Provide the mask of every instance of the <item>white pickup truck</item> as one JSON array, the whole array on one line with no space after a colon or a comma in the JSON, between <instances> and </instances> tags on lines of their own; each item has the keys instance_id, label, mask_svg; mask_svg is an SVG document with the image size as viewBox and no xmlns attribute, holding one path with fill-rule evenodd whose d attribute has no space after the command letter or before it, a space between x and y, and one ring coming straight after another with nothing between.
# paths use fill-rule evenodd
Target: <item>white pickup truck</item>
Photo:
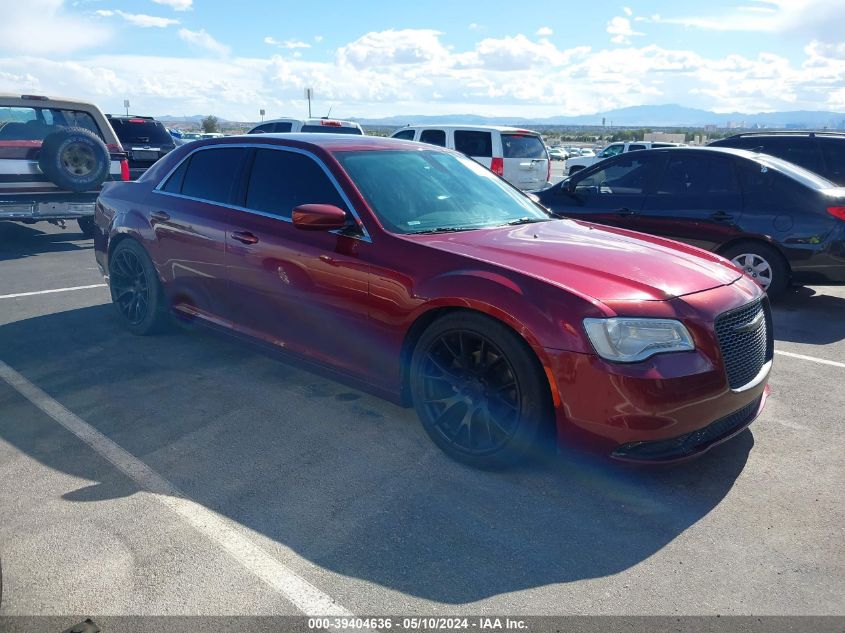
<instances>
[{"instance_id":1,"label":"white pickup truck","mask_svg":"<svg viewBox=\"0 0 845 633\"><path fill-rule=\"evenodd\" d=\"M569 158L566 162L566 167L567 175L571 175L602 160L625 152L657 148L673 147L680 145L676 143L664 142L632 141L634 142L621 142L611 143L595 156L585 156Z\"/></svg>"}]
</instances>

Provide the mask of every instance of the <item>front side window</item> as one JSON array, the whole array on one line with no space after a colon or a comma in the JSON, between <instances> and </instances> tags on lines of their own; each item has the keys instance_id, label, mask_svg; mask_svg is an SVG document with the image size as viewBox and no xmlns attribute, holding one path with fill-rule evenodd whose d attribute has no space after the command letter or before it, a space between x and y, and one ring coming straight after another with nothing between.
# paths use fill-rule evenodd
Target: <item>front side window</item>
<instances>
[{"instance_id":1,"label":"front side window","mask_svg":"<svg viewBox=\"0 0 845 633\"><path fill-rule=\"evenodd\" d=\"M446 147L446 133L442 130L423 130L420 136L420 142L426 143L443 147Z\"/></svg>"},{"instance_id":2,"label":"front side window","mask_svg":"<svg viewBox=\"0 0 845 633\"><path fill-rule=\"evenodd\" d=\"M708 156L686 156L670 158L656 191L657 195L695 195L732 194L739 193L739 187L730 161L724 158Z\"/></svg>"},{"instance_id":3,"label":"front side window","mask_svg":"<svg viewBox=\"0 0 845 633\"><path fill-rule=\"evenodd\" d=\"M403 130L394 134L392 137L393 138L404 140L413 140L415 135L415 130L410 129L408 130Z\"/></svg>"},{"instance_id":4,"label":"front side window","mask_svg":"<svg viewBox=\"0 0 845 633\"><path fill-rule=\"evenodd\" d=\"M487 169L469 158L435 150L374 150L339 152L335 155L384 227L396 233L412 233L478 229L505 225L511 222L547 221L551 218L545 211Z\"/></svg>"},{"instance_id":5,"label":"front side window","mask_svg":"<svg viewBox=\"0 0 845 633\"><path fill-rule=\"evenodd\" d=\"M615 156L622 153L624 149L624 146L620 144L613 144L604 149L601 153L600 156L604 158Z\"/></svg>"},{"instance_id":6,"label":"front side window","mask_svg":"<svg viewBox=\"0 0 845 633\"><path fill-rule=\"evenodd\" d=\"M547 157L545 146L543 142L538 136L531 134L508 133L501 135L504 158L516 158L543 159Z\"/></svg>"},{"instance_id":7,"label":"front side window","mask_svg":"<svg viewBox=\"0 0 845 633\"><path fill-rule=\"evenodd\" d=\"M455 150L471 157L492 157L492 136L490 132L457 130L454 133Z\"/></svg>"},{"instance_id":8,"label":"front side window","mask_svg":"<svg viewBox=\"0 0 845 633\"><path fill-rule=\"evenodd\" d=\"M86 129L92 132L102 139L102 134L96 122L88 112L50 108L12 107L0 107L0 141L7 140L20 140L41 141L49 134L63 128L78 127Z\"/></svg>"},{"instance_id":9,"label":"front side window","mask_svg":"<svg viewBox=\"0 0 845 633\"><path fill-rule=\"evenodd\" d=\"M214 148L197 151L190 158L183 180L180 194L212 202L227 203L231 201L233 189L246 151L244 148Z\"/></svg>"},{"instance_id":10,"label":"front side window","mask_svg":"<svg viewBox=\"0 0 845 633\"><path fill-rule=\"evenodd\" d=\"M653 178L656 164L652 158L634 155L620 160L576 181L575 194L584 195L636 195L643 194Z\"/></svg>"},{"instance_id":11,"label":"front side window","mask_svg":"<svg viewBox=\"0 0 845 633\"><path fill-rule=\"evenodd\" d=\"M247 208L257 210L284 218L290 218L295 207L305 204L329 204L345 209L347 208L333 183L314 159L298 153L283 150L257 149L250 175L245 204Z\"/></svg>"}]
</instances>

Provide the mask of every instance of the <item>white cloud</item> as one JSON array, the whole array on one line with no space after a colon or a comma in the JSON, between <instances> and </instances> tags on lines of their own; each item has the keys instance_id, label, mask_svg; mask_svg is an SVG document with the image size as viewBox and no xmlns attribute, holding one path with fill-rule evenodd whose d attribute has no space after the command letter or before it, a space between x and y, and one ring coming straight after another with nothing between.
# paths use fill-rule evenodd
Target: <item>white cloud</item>
<instances>
[{"instance_id":1,"label":"white cloud","mask_svg":"<svg viewBox=\"0 0 845 633\"><path fill-rule=\"evenodd\" d=\"M170 7L176 11L186 11L192 8L193 0L153 0L156 4L165 5Z\"/></svg>"},{"instance_id":2,"label":"white cloud","mask_svg":"<svg viewBox=\"0 0 845 633\"><path fill-rule=\"evenodd\" d=\"M348 65L358 68L367 68L398 64L415 64L448 58L450 54L446 47L440 42L440 32L428 29L412 29L392 30L369 33L342 47L337 50L337 59L341 65Z\"/></svg>"},{"instance_id":3,"label":"white cloud","mask_svg":"<svg viewBox=\"0 0 845 633\"><path fill-rule=\"evenodd\" d=\"M549 27L545 26L540 28L535 32L537 36L547 37L553 35L553 30Z\"/></svg>"},{"instance_id":4,"label":"white cloud","mask_svg":"<svg viewBox=\"0 0 845 633\"><path fill-rule=\"evenodd\" d=\"M625 16L631 17L633 14L633 12L631 8L626 6L627 7L623 7L623 12L627 15Z\"/></svg>"},{"instance_id":5,"label":"white cloud","mask_svg":"<svg viewBox=\"0 0 845 633\"><path fill-rule=\"evenodd\" d=\"M789 109L845 109L845 46L814 40L792 62L779 54L708 56L689 50L668 49L654 45L618 47L597 50L587 47L563 48L519 34L500 38L486 38L471 47L449 49L435 30L372 32L340 48L334 57L317 61L293 57L302 49L261 58L244 58L223 54L218 43L202 30L179 36L221 56L179 57L100 55L28 56L22 53L0 57L0 91L17 91L22 88L46 94L72 94L92 99L107 111L119 111L124 98L129 97L137 110L154 115L211 113L235 120L255 120L261 106L274 116L300 116L307 112L301 88L314 87L318 111L326 112L330 104L338 117L429 113L434 114L473 113L485 115L538 117L565 114L583 114L630 105L676 103L719 111L752 112Z\"/></svg>"},{"instance_id":6,"label":"white cloud","mask_svg":"<svg viewBox=\"0 0 845 633\"><path fill-rule=\"evenodd\" d=\"M470 30L478 30L484 28L483 26L477 23L474 22L469 24L467 28Z\"/></svg>"},{"instance_id":7,"label":"white cloud","mask_svg":"<svg viewBox=\"0 0 845 633\"><path fill-rule=\"evenodd\" d=\"M119 16L131 24L143 28L157 27L158 28L164 28L168 26L178 24L179 20L154 16L143 14L133 14L124 12L120 10L98 10L94 13L102 17Z\"/></svg>"},{"instance_id":8,"label":"white cloud","mask_svg":"<svg viewBox=\"0 0 845 633\"><path fill-rule=\"evenodd\" d=\"M324 37L321 35L315 35L314 37L314 41L317 43L319 43L323 41Z\"/></svg>"},{"instance_id":9,"label":"white cloud","mask_svg":"<svg viewBox=\"0 0 845 633\"><path fill-rule=\"evenodd\" d=\"M836 41L842 40L841 26L845 20L845 3L840 0L757 0L755 5L739 5L719 15L707 15L672 17L653 16L652 21L706 30L723 31L738 31L776 33L792 33Z\"/></svg>"},{"instance_id":10,"label":"white cloud","mask_svg":"<svg viewBox=\"0 0 845 633\"><path fill-rule=\"evenodd\" d=\"M91 23L90 20L65 13L63 0L28 0L4 3L0 20L0 51L7 51L13 54L23 54L30 53L46 55L55 54L64 54L87 48L92 48L108 42L112 34L106 26Z\"/></svg>"},{"instance_id":11,"label":"white cloud","mask_svg":"<svg viewBox=\"0 0 845 633\"><path fill-rule=\"evenodd\" d=\"M264 43L281 48L291 50L311 47L311 45L305 42L291 39L291 40L280 41L270 36L264 37Z\"/></svg>"},{"instance_id":12,"label":"white cloud","mask_svg":"<svg viewBox=\"0 0 845 633\"><path fill-rule=\"evenodd\" d=\"M620 16L616 16L609 21L606 28L607 33L613 36L610 41L619 44L630 44L632 36L642 36L643 33L635 31L632 27L629 19Z\"/></svg>"},{"instance_id":13,"label":"white cloud","mask_svg":"<svg viewBox=\"0 0 845 633\"><path fill-rule=\"evenodd\" d=\"M181 28L178 34L181 39L193 45L211 52L222 57L228 56L230 51L229 47L219 42L215 39L203 29L197 31L193 31L185 28Z\"/></svg>"}]
</instances>

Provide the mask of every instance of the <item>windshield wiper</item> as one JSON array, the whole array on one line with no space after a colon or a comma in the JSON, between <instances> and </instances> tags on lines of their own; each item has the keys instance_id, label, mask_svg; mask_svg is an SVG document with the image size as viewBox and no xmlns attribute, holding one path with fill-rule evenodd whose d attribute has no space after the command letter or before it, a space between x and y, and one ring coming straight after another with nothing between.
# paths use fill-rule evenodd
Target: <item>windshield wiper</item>
<instances>
[{"instance_id":1,"label":"windshield wiper","mask_svg":"<svg viewBox=\"0 0 845 633\"><path fill-rule=\"evenodd\" d=\"M418 231L413 231L411 234L417 235L422 234L440 233L447 232L459 232L463 231L472 230L480 227L440 227Z\"/></svg>"},{"instance_id":2,"label":"windshield wiper","mask_svg":"<svg viewBox=\"0 0 845 633\"><path fill-rule=\"evenodd\" d=\"M544 218L528 217L526 216L506 222L503 226L514 226L533 223L549 221L552 218Z\"/></svg>"}]
</instances>

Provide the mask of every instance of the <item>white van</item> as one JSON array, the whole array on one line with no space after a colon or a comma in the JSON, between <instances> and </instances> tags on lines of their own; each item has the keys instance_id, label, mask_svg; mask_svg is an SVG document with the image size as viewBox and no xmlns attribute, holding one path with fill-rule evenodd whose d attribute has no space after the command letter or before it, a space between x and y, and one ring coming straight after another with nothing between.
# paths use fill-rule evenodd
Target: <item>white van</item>
<instances>
[{"instance_id":1,"label":"white van","mask_svg":"<svg viewBox=\"0 0 845 633\"><path fill-rule=\"evenodd\" d=\"M264 122L250 130L247 134L272 133L327 133L363 135L363 130L357 122L323 118L296 119L292 118L281 118Z\"/></svg>"},{"instance_id":2,"label":"white van","mask_svg":"<svg viewBox=\"0 0 845 633\"><path fill-rule=\"evenodd\" d=\"M497 126L435 125L411 125L395 131L390 138L409 140L441 146L456 150L472 158L520 189L528 191L543 189L549 185L551 161L544 143L539 133L525 129Z\"/></svg>"}]
</instances>

